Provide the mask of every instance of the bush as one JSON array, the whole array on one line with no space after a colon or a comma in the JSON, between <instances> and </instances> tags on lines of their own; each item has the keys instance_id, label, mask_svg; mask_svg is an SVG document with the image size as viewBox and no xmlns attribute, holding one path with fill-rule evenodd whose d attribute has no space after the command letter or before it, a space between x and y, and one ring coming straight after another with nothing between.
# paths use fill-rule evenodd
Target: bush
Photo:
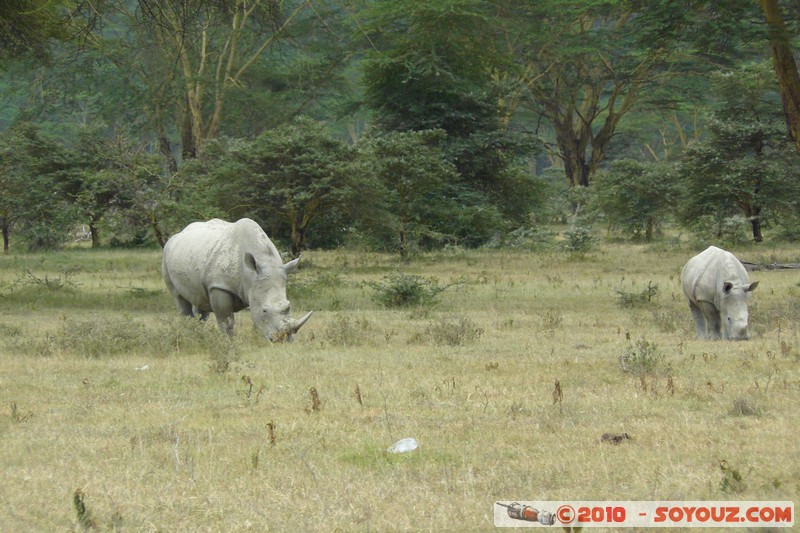
<instances>
[{"instance_id":1,"label":"bush","mask_svg":"<svg viewBox=\"0 0 800 533\"><path fill-rule=\"evenodd\" d=\"M436 279L400 273L395 273L386 276L379 282L371 282L367 283L375 292L373 299L385 307L391 308L396 307L423 306L429 306L434 304L437 296L448 287L439 285Z\"/></svg>"},{"instance_id":2,"label":"bush","mask_svg":"<svg viewBox=\"0 0 800 533\"><path fill-rule=\"evenodd\" d=\"M599 173L592 188L593 195L592 202L604 215L609 224L626 232L633 237L651 241L658 229L678 204L679 186L674 166L664 163L643 163L629 159L616 161L610 169Z\"/></svg>"},{"instance_id":3,"label":"bush","mask_svg":"<svg viewBox=\"0 0 800 533\"><path fill-rule=\"evenodd\" d=\"M565 239L563 246L565 251L576 254L585 254L595 249L597 245L598 241L594 236L590 228L582 225L574 225L563 233Z\"/></svg>"},{"instance_id":4,"label":"bush","mask_svg":"<svg viewBox=\"0 0 800 533\"><path fill-rule=\"evenodd\" d=\"M619 297L619 305L624 308L629 308L641 306L649 303L658 292L658 286L651 281L649 281L647 287L641 291L635 292L629 292L621 290L616 291Z\"/></svg>"},{"instance_id":5,"label":"bush","mask_svg":"<svg viewBox=\"0 0 800 533\"><path fill-rule=\"evenodd\" d=\"M656 345L642 338L634 344L628 346L625 352L619 358L620 365L623 371L632 373L638 376L642 376L654 373L663 362L664 356L658 349Z\"/></svg>"}]
</instances>

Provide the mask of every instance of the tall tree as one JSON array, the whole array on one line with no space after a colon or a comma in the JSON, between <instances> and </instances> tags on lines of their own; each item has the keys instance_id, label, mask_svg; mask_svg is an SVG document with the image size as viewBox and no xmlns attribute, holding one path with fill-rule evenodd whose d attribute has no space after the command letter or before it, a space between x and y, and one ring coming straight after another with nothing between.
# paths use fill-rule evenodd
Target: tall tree
<instances>
[{"instance_id":1,"label":"tall tree","mask_svg":"<svg viewBox=\"0 0 800 533\"><path fill-rule=\"evenodd\" d=\"M788 134L795 143L798 152L800 152L800 77L791 42L792 37L788 28L781 8L777 0L759 0L767 25L774 70L777 76L779 85Z\"/></svg>"},{"instance_id":2,"label":"tall tree","mask_svg":"<svg viewBox=\"0 0 800 533\"><path fill-rule=\"evenodd\" d=\"M22 122L15 127L0 133L0 227L2 234L4 254L9 252L10 237L13 230L25 238L29 248L49 248L62 243L68 233L70 224L74 222L68 204L65 200L58 179L67 166L64 150L54 139L42 134L36 126Z\"/></svg>"},{"instance_id":3,"label":"tall tree","mask_svg":"<svg viewBox=\"0 0 800 533\"><path fill-rule=\"evenodd\" d=\"M620 122L637 106L675 77L689 74L685 64L690 52L698 54L711 46L683 46L684 41L703 32L703 39L711 42L724 31L705 23L710 16L704 3L639 2L634 0L595 0L591 1L553 0L534 2L509 0L498 2L496 15L507 51L510 77L517 80L517 93L504 102L511 113L518 107L527 107L554 129L555 144L549 147L562 159L569 186L587 186L605 158Z\"/></svg>"},{"instance_id":4,"label":"tall tree","mask_svg":"<svg viewBox=\"0 0 800 533\"><path fill-rule=\"evenodd\" d=\"M762 242L764 220L774 220L787 213L796 216L797 199L800 194L800 176L797 170L797 156L792 144L786 137L782 119L779 90L767 64L745 65L734 71L720 73L714 76L714 92L718 99L715 111L708 119L708 137L703 143L688 149L682 162L682 173L688 188L688 193L684 199L683 217L688 223L721 228L725 220L736 214L743 215L750 224L753 241Z\"/></svg>"},{"instance_id":5,"label":"tall tree","mask_svg":"<svg viewBox=\"0 0 800 533\"><path fill-rule=\"evenodd\" d=\"M291 253L296 258L305 247L310 231L331 211L358 211L358 202L373 201L368 190L371 178L368 173L358 171L355 164L355 151L343 142L332 137L324 123L301 117L291 123L266 131L251 141L243 140L209 143L209 152L203 159L195 164L203 175L198 180L198 192L210 198L210 204L231 217L249 216L260 221L275 234L289 233L291 239Z\"/></svg>"},{"instance_id":6,"label":"tall tree","mask_svg":"<svg viewBox=\"0 0 800 533\"><path fill-rule=\"evenodd\" d=\"M49 55L51 39L67 39L70 35L71 12L75 9L75 2L71 0L4 0L0 5L0 65L11 59L23 56L31 56L40 60L45 58Z\"/></svg>"},{"instance_id":7,"label":"tall tree","mask_svg":"<svg viewBox=\"0 0 800 533\"><path fill-rule=\"evenodd\" d=\"M367 3L360 15L371 48L364 69L366 103L375 113L376 122L384 130L404 133L440 130L446 134L440 145L442 155L455 168L450 191L441 199L470 212L494 212L493 221L504 218L519 223L530 208L528 200L534 189L516 165L536 149L532 137L508 126L496 105L504 90L491 76L496 47L493 34L486 29L491 25L491 4L482 0L385 0ZM487 237L470 219L449 217L451 238L468 245L480 244Z\"/></svg>"}]
</instances>

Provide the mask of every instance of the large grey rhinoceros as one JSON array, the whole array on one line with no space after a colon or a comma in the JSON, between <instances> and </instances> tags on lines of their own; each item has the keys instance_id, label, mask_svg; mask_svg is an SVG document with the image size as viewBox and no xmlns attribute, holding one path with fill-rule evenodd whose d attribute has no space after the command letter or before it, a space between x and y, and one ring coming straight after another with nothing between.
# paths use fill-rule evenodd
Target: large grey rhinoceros
<instances>
[{"instance_id":1,"label":"large grey rhinoceros","mask_svg":"<svg viewBox=\"0 0 800 533\"><path fill-rule=\"evenodd\" d=\"M697 337L704 339L749 340L747 295L757 287L758 281L750 283L747 272L739 260L731 253L711 245L704 251L690 259L683 268L681 277L684 294L687 298L696 325Z\"/></svg>"},{"instance_id":2,"label":"large grey rhinoceros","mask_svg":"<svg viewBox=\"0 0 800 533\"><path fill-rule=\"evenodd\" d=\"M247 218L232 223L217 219L192 223L169 239L164 248L162 272L165 283L181 314L194 317L196 310L204 320L213 310L221 330L232 336L235 312L249 307L254 327L269 340L291 340L292 335L310 318L311 311L298 321L290 317L290 304L286 296L287 275L296 270L299 258L283 264L277 249L257 223Z\"/></svg>"}]
</instances>

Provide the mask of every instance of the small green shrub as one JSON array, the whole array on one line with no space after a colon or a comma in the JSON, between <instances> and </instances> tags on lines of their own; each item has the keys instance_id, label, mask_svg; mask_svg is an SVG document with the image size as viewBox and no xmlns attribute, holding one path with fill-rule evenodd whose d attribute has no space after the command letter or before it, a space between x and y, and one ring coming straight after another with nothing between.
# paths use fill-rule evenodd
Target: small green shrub
<instances>
[{"instance_id":1,"label":"small green shrub","mask_svg":"<svg viewBox=\"0 0 800 533\"><path fill-rule=\"evenodd\" d=\"M647 304L658 294L658 285L653 283L652 281L649 281L646 288L640 291L634 291L630 292L622 290L621 289L616 291L619 298L618 304L624 308L628 308L639 307Z\"/></svg>"},{"instance_id":2,"label":"small green shrub","mask_svg":"<svg viewBox=\"0 0 800 533\"><path fill-rule=\"evenodd\" d=\"M620 365L623 371L633 373L634 375L641 376L654 373L664 361L664 354L659 351L655 343L642 339L627 347L626 351L619 358Z\"/></svg>"},{"instance_id":3,"label":"small green shrub","mask_svg":"<svg viewBox=\"0 0 800 533\"><path fill-rule=\"evenodd\" d=\"M448 287L440 285L436 279L400 273L394 273L383 277L381 281L367 283L375 292L373 298L377 303L389 308L416 306L429 306L434 304L438 295Z\"/></svg>"},{"instance_id":4,"label":"small green shrub","mask_svg":"<svg viewBox=\"0 0 800 533\"><path fill-rule=\"evenodd\" d=\"M585 254L595 249L598 243L597 238L593 235L592 230L588 227L580 225L574 225L563 233L565 240L562 245L565 251L575 254Z\"/></svg>"}]
</instances>

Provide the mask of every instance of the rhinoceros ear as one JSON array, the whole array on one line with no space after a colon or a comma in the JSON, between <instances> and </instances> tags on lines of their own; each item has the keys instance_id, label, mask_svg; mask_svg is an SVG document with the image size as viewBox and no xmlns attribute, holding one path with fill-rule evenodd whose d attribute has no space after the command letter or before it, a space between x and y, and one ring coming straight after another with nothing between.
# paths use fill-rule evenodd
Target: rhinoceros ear
<instances>
[{"instance_id":1,"label":"rhinoceros ear","mask_svg":"<svg viewBox=\"0 0 800 533\"><path fill-rule=\"evenodd\" d=\"M258 275L259 271L259 268L253 255L249 252L245 252L244 257L244 265L245 269L253 275Z\"/></svg>"},{"instance_id":2,"label":"rhinoceros ear","mask_svg":"<svg viewBox=\"0 0 800 533\"><path fill-rule=\"evenodd\" d=\"M733 288L733 283L727 281L723 283L723 291L726 295L730 293Z\"/></svg>"},{"instance_id":3,"label":"rhinoceros ear","mask_svg":"<svg viewBox=\"0 0 800 533\"><path fill-rule=\"evenodd\" d=\"M285 269L286 274L290 274L296 272L298 268L298 264L300 259L299 257L283 265L284 271Z\"/></svg>"},{"instance_id":4,"label":"rhinoceros ear","mask_svg":"<svg viewBox=\"0 0 800 533\"><path fill-rule=\"evenodd\" d=\"M749 285L744 287L744 291L746 292L750 292L754 290L755 290L759 283L758 281L754 281Z\"/></svg>"}]
</instances>

